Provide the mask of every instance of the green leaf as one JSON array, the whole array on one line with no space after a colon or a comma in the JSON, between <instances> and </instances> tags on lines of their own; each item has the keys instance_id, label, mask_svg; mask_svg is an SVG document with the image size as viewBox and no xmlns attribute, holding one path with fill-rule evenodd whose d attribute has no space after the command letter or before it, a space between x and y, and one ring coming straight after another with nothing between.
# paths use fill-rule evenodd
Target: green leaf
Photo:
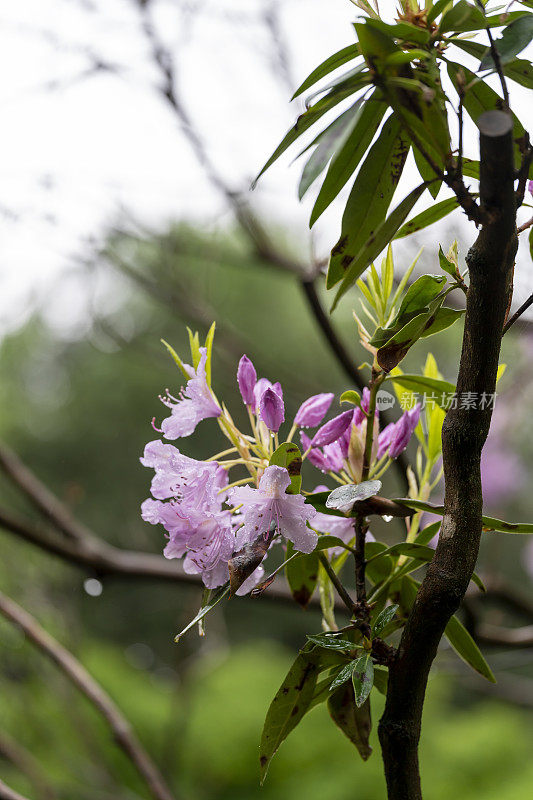
<instances>
[{"instance_id":1,"label":"green leaf","mask_svg":"<svg viewBox=\"0 0 533 800\"><path fill-rule=\"evenodd\" d=\"M302 608L306 608L316 588L318 579L318 554L315 550L314 552L300 556L288 562L285 568L285 573L293 598ZM290 557L295 551L292 543L288 541L287 548L287 557Z\"/></svg>"},{"instance_id":2,"label":"green leaf","mask_svg":"<svg viewBox=\"0 0 533 800\"><path fill-rule=\"evenodd\" d=\"M297 657L290 669L268 710L264 725L260 747L261 784L264 782L271 760L281 744L302 719L314 696L319 670L316 656L311 653L302 652Z\"/></svg>"},{"instance_id":3,"label":"green leaf","mask_svg":"<svg viewBox=\"0 0 533 800\"><path fill-rule=\"evenodd\" d=\"M437 393L434 399L436 404L445 409L449 401L451 395L455 394L456 389L455 385L447 381L427 377L419 375L406 374L401 375L387 376L385 380L393 380L395 384L399 384L402 387L414 393Z\"/></svg>"},{"instance_id":4,"label":"green leaf","mask_svg":"<svg viewBox=\"0 0 533 800\"><path fill-rule=\"evenodd\" d=\"M216 326L216 322L213 322L210 328L206 337L205 343L206 353L206 377L208 385L211 386L212 366L212 349Z\"/></svg>"},{"instance_id":5,"label":"green leaf","mask_svg":"<svg viewBox=\"0 0 533 800\"><path fill-rule=\"evenodd\" d=\"M504 29L500 38L495 41L495 46L499 56L500 61L503 65L515 58L531 42L533 35L533 15L524 15L513 21ZM489 49L489 52L482 58L479 69L482 70L496 68Z\"/></svg>"},{"instance_id":6,"label":"green leaf","mask_svg":"<svg viewBox=\"0 0 533 800\"><path fill-rule=\"evenodd\" d=\"M513 59L503 64L503 69L504 75L519 84L528 88L533 88L533 66L527 59ZM467 40L463 40L455 39L454 44L461 49L473 56L481 60L488 52L490 55L490 48L485 45ZM479 178L479 169L473 177ZM464 174L468 174L464 169Z\"/></svg>"},{"instance_id":7,"label":"green leaf","mask_svg":"<svg viewBox=\"0 0 533 800\"><path fill-rule=\"evenodd\" d=\"M427 562L431 561L435 553L433 548L414 542L402 542L391 546L382 552L367 560L368 563L384 556L390 556L405 555L415 559Z\"/></svg>"},{"instance_id":8,"label":"green leaf","mask_svg":"<svg viewBox=\"0 0 533 800\"><path fill-rule=\"evenodd\" d=\"M357 44L353 44L343 48L329 57L313 70L297 89L291 99L292 101L299 96L309 88L339 67L354 59L360 55L360 50Z\"/></svg>"},{"instance_id":9,"label":"green leaf","mask_svg":"<svg viewBox=\"0 0 533 800\"><path fill-rule=\"evenodd\" d=\"M297 445L291 442L285 442L280 445L273 454L270 459L269 464L286 468L289 474L290 480L290 484L287 490L287 494L300 494L302 480L301 475L302 458L300 449Z\"/></svg>"},{"instance_id":10,"label":"green leaf","mask_svg":"<svg viewBox=\"0 0 533 800\"><path fill-rule=\"evenodd\" d=\"M368 541L365 548L365 552L367 559L366 575L375 584L387 578L393 570L393 561L391 557L383 554L387 547L384 543ZM383 558L377 558L378 555L383 555Z\"/></svg>"},{"instance_id":11,"label":"green leaf","mask_svg":"<svg viewBox=\"0 0 533 800\"><path fill-rule=\"evenodd\" d=\"M440 332L452 326L457 321L464 316L466 310L457 310L446 307L441 307L436 313L433 321L422 333L420 338L425 338Z\"/></svg>"},{"instance_id":12,"label":"green leaf","mask_svg":"<svg viewBox=\"0 0 533 800\"><path fill-rule=\"evenodd\" d=\"M451 617L445 630L445 635L450 644L461 658L475 670L492 683L496 683L496 680L489 666L475 642L469 633L455 615Z\"/></svg>"},{"instance_id":13,"label":"green leaf","mask_svg":"<svg viewBox=\"0 0 533 800\"><path fill-rule=\"evenodd\" d=\"M341 237L332 251L327 278L327 288L330 288L343 278L356 256L384 219L403 169L409 148L409 143L401 129L401 123L393 114L385 123L377 140L370 150L362 165L349 196L342 220ZM355 274L353 281L359 276Z\"/></svg>"},{"instance_id":14,"label":"green leaf","mask_svg":"<svg viewBox=\"0 0 533 800\"><path fill-rule=\"evenodd\" d=\"M454 263L447 258L442 249L442 247L439 243L439 262L441 269L455 279L457 278L456 271L456 267Z\"/></svg>"},{"instance_id":15,"label":"green leaf","mask_svg":"<svg viewBox=\"0 0 533 800\"><path fill-rule=\"evenodd\" d=\"M381 633L392 621L398 609L398 605L391 605L381 611L374 623L372 629L372 633L374 637L378 637Z\"/></svg>"},{"instance_id":16,"label":"green leaf","mask_svg":"<svg viewBox=\"0 0 533 800\"><path fill-rule=\"evenodd\" d=\"M427 44L430 37L430 32L425 28L419 27L407 22L397 22L394 24L389 24L373 18L365 20L366 26L377 30L386 36L395 39L405 42L421 44ZM354 24L359 36L360 36L362 25Z\"/></svg>"},{"instance_id":17,"label":"green leaf","mask_svg":"<svg viewBox=\"0 0 533 800\"><path fill-rule=\"evenodd\" d=\"M360 407L361 403L361 397L359 393L353 390L344 391L340 397L340 403L350 403L355 406Z\"/></svg>"},{"instance_id":18,"label":"green leaf","mask_svg":"<svg viewBox=\"0 0 533 800\"><path fill-rule=\"evenodd\" d=\"M477 79L474 73L463 66L450 61L448 65L448 73L456 90L458 90L457 74L461 69L464 73L468 88L464 97L464 107L471 119L476 124L478 119L485 111L501 109L502 98L490 87L483 81ZM515 161L518 165L521 161L520 143L523 139L525 132L523 125L513 113L513 139L515 143Z\"/></svg>"},{"instance_id":19,"label":"green leaf","mask_svg":"<svg viewBox=\"0 0 533 800\"><path fill-rule=\"evenodd\" d=\"M199 612L183 630L174 637L174 642L179 642L182 636L199 622L228 594L230 589L228 581L214 593L206 604L200 608Z\"/></svg>"},{"instance_id":20,"label":"green leaf","mask_svg":"<svg viewBox=\"0 0 533 800\"><path fill-rule=\"evenodd\" d=\"M312 184L325 168L337 149L342 146L358 121L362 109L363 99L361 98L349 109L342 114L315 140L316 148L307 162L303 170L298 189L298 196L300 201Z\"/></svg>"},{"instance_id":21,"label":"green leaf","mask_svg":"<svg viewBox=\"0 0 533 800\"><path fill-rule=\"evenodd\" d=\"M352 661L351 662L342 667L332 683L331 682L330 690L333 691L344 684L346 681L351 680L353 671L356 662Z\"/></svg>"},{"instance_id":22,"label":"green leaf","mask_svg":"<svg viewBox=\"0 0 533 800\"><path fill-rule=\"evenodd\" d=\"M387 373L396 367L405 356L409 350L424 333L434 322L438 311L444 300L445 293L443 292L434 299L429 305L427 311L414 317L385 344L378 349L376 357L379 364Z\"/></svg>"},{"instance_id":23,"label":"green leaf","mask_svg":"<svg viewBox=\"0 0 533 800\"><path fill-rule=\"evenodd\" d=\"M375 259L392 239L427 186L422 184L412 191L377 228L367 241L349 268L342 283L337 292L332 308L335 308L340 299L357 280L362 273Z\"/></svg>"},{"instance_id":24,"label":"green leaf","mask_svg":"<svg viewBox=\"0 0 533 800\"><path fill-rule=\"evenodd\" d=\"M380 99L378 93L375 93L365 101L355 127L343 145L333 157L323 182L310 217L310 228L316 221L339 193L357 168L362 158L366 152L378 128L387 107L385 103Z\"/></svg>"},{"instance_id":25,"label":"green leaf","mask_svg":"<svg viewBox=\"0 0 533 800\"><path fill-rule=\"evenodd\" d=\"M487 532L492 531L515 534L529 534L533 533L533 523L514 523L483 515L482 518L483 529ZM395 499L396 502L419 511L424 511L435 514L442 515L444 512L444 506L440 505L433 505L429 503L415 500L408 498Z\"/></svg>"},{"instance_id":26,"label":"green leaf","mask_svg":"<svg viewBox=\"0 0 533 800\"><path fill-rule=\"evenodd\" d=\"M308 108L312 102L319 95L332 90L337 91L350 88L353 93L370 84L370 74L365 63L363 62L347 72L342 74L306 98L305 104Z\"/></svg>"},{"instance_id":27,"label":"green leaf","mask_svg":"<svg viewBox=\"0 0 533 800\"><path fill-rule=\"evenodd\" d=\"M373 685L374 675L374 669L371 654L367 653L357 660L353 670L352 679L355 695L355 700L357 707L361 707L368 698Z\"/></svg>"},{"instance_id":28,"label":"green leaf","mask_svg":"<svg viewBox=\"0 0 533 800\"><path fill-rule=\"evenodd\" d=\"M480 9L473 6L464 0L460 0L459 2L454 4L444 15L439 26L439 32L442 33L450 31L454 31L458 32L466 30L471 30L473 25L475 29L481 29L485 27L485 18L483 13Z\"/></svg>"},{"instance_id":29,"label":"green leaf","mask_svg":"<svg viewBox=\"0 0 533 800\"><path fill-rule=\"evenodd\" d=\"M326 113L332 109L344 99L352 94L352 88L344 88L341 90L333 90L298 117L295 124L291 127L279 145L263 167L253 182L254 187L261 176L301 135L313 125Z\"/></svg>"},{"instance_id":30,"label":"green leaf","mask_svg":"<svg viewBox=\"0 0 533 800\"><path fill-rule=\"evenodd\" d=\"M352 484L340 486L332 491L326 501L326 508L345 512L352 511L354 504L365 500L379 493L382 487L381 481L377 480L370 480L357 484Z\"/></svg>"},{"instance_id":31,"label":"green leaf","mask_svg":"<svg viewBox=\"0 0 533 800\"><path fill-rule=\"evenodd\" d=\"M483 526L486 531L494 531L515 534L533 534L533 524L529 523L511 523L491 517L482 516Z\"/></svg>"},{"instance_id":32,"label":"green leaf","mask_svg":"<svg viewBox=\"0 0 533 800\"><path fill-rule=\"evenodd\" d=\"M381 694L385 695L387 694L388 678L388 669L383 667L378 666L374 666L374 686Z\"/></svg>"},{"instance_id":33,"label":"green leaf","mask_svg":"<svg viewBox=\"0 0 533 800\"><path fill-rule=\"evenodd\" d=\"M190 377L182 361L177 353L171 345L163 339L161 339L162 344L165 346L175 362L187 381L191 378Z\"/></svg>"},{"instance_id":34,"label":"green leaf","mask_svg":"<svg viewBox=\"0 0 533 800\"><path fill-rule=\"evenodd\" d=\"M352 651L354 648L354 643L347 640L336 638L334 634L330 634L322 633L324 634L308 635L307 639L323 648L328 649L344 651Z\"/></svg>"},{"instance_id":35,"label":"green leaf","mask_svg":"<svg viewBox=\"0 0 533 800\"><path fill-rule=\"evenodd\" d=\"M368 701L360 708L356 706L353 686L351 682L346 682L328 697L328 710L333 721L342 732L355 746L364 761L368 759L372 752L369 742L371 727L370 702Z\"/></svg>"},{"instance_id":36,"label":"green leaf","mask_svg":"<svg viewBox=\"0 0 533 800\"><path fill-rule=\"evenodd\" d=\"M442 219L458 207L458 202L456 197L452 197L444 200L430 206L430 207L414 217L401 227L394 238L399 239L417 232Z\"/></svg>"},{"instance_id":37,"label":"green leaf","mask_svg":"<svg viewBox=\"0 0 533 800\"><path fill-rule=\"evenodd\" d=\"M429 543L439 531L441 526L441 522L437 521L423 528L418 535L414 543L419 544L425 545Z\"/></svg>"},{"instance_id":38,"label":"green leaf","mask_svg":"<svg viewBox=\"0 0 533 800\"><path fill-rule=\"evenodd\" d=\"M428 25L436 19L441 13L445 11L447 6L451 5L451 0L437 0L433 5L431 9L428 11L427 18Z\"/></svg>"},{"instance_id":39,"label":"green leaf","mask_svg":"<svg viewBox=\"0 0 533 800\"><path fill-rule=\"evenodd\" d=\"M402 330L406 324L419 314L428 311L431 303L441 292L446 280L443 276L423 275L410 286L403 299L395 317L386 328L378 328L369 343L378 348L383 346Z\"/></svg>"}]
</instances>

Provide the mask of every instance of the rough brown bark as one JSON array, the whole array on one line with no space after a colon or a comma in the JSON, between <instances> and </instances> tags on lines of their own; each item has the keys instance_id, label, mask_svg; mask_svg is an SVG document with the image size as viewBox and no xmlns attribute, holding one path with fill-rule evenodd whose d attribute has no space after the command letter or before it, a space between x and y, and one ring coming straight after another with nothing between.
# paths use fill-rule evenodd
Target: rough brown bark
<instances>
[{"instance_id":1,"label":"rough brown bark","mask_svg":"<svg viewBox=\"0 0 533 800\"><path fill-rule=\"evenodd\" d=\"M421 800L418 751L423 704L428 674L446 625L465 593L477 558L482 528L481 452L489 430L492 411L490 407L472 409L462 408L460 401L457 408L449 411L444 422L442 439L445 486L444 517L436 553L420 589L403 633L395 662L390 669L386 707L379 728L389 800ZM511 291L512 273L517 246L512 123L508 114L492 110L479 118L481 171L480 176L481 209L486 220L467 256L470 278L465 319L463 342L457 385L457 398L474 391L478 397L494 394L503 325Z\"/></svg>"}]
</instances>

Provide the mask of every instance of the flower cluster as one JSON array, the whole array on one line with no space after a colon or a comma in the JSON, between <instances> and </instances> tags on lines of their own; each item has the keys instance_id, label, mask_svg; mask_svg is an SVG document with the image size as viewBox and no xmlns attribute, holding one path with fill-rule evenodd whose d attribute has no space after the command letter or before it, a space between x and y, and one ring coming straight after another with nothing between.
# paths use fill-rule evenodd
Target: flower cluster
<instances>
[{"instance_id":1,"label":"flower cluster","mask_svg":"<svg viewBox=\"0 0 533 800\"><path fill-rule=\"evenodd\" d=\"M140 463L155 471L151 486L151 497L142 504L142 517L146 522L163 525L168 540L163 554L168 558L181 558L186 572L201 574L205 587L214 588L228 581L232 558L248 546L260 542L267 548L278 541L289 540L297 551L308 554L316 548L319 533L329 533L348 543L353 536L352 519L318 513L300 491L301 483L282 456L298 429L304 450L303 457L340 484L360 482L366 427L368 423L369 391L365 390L361 406L344 412L323 423L334 399L333 393L322 393L309 398L299 407L283 447L279 448L279 431L285 420L285 408L281 384L258 377L252 361L244 354L237 369L237 384L250 421L250 434L241 433L225 406L219 402L210 385L210 353L207 348L197 346L193 351L193 366L178 362L187 381L177 398L167 393L160 400L171 412L156 429L167 441L188 437L202 420L214 418L232 446L204 461L189 458L174 445L158 440L148 443ZM418 421L419 407L405 413L397 423L389 425L379 434L378 412L374 417L375 443L372 456L371 475L381 474L388 465L406 446ZM261 579L264 568L259 564L239 587L238 594L249 592ZM229 473L235 468L247 470L247 477L230 482ZM317 429L311 437L306 431L310 429Z\"/></svg>"}]
</instances>

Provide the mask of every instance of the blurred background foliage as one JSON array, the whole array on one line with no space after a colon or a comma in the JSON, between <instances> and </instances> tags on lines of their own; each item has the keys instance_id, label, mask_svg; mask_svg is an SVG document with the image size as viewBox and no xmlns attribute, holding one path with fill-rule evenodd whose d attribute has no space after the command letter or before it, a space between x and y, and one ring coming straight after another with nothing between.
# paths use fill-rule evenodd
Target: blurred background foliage
<instances>
[{"instance_id":1,"label":"blurred background foliage","mask_svg":"<svg viewBox=\"0 0 533 800\"><path fill-rule=\"evenodd\" d=\"M260 374L283 383L289 419L303 399L318 391L342 392L351 385L332 357L308 309L300 286L293 276L258 261L238 234L203 233L182 224L157 232L112 230L103 249L89 255L71 290L95 299L87 318L75 326L52 323L43 308L0 343L0 435L59 497L102 538L120 547L159 553L163 545L162 532L140 521L139 505L148 494L150 476L138 460L146 441L154 438L149 419L162 416L156 393L179 388L175 366L160 343L162 337L186 356L186 323L205 334L212 319L218 320L213 374L217 392L239 419L243 411L236 389L235 370L242 351L252 358ZM258 745L265 712L306 632L320 629L319 615L267 600L234 600L208 617L206 638L190 634L176 646L171 637L194 615L201 598L197 587L104 578L73 568L1 531L0 579L7 593L27 608L82 661L121 706L180 797L198 800L293 797L377 800L385 794L376 735L373 756L366 765L328 720L325 707L314 709L283 746L262 789L258 785ZM34 798L144 798L144 788L95 713L45 658L33 650L18 630L0 622L0 776L14 788ZM500 682L494 691L468 673L447 649L439 657L424 718L423 775L427 800L448 799L451 783L461 799L508 800L527 796L533 779L530 749L533 718L531 650L487 652ZM510 364L500 388L493 438L485 463L486 511L512 519L532 519L533 501L528 490L533 444L529 407L532 341L527 331L520 338L506 337L503 360ZM521 538L492 534L484 539L479 570L483 575L498 574L531 596L527 543ZM459 324L442 336L416 344L405 367L414 372L431 349L446 379L454 380L462 332ZM181 448L191 457L204 457L218 449L217 425L207 420ZM347 302L333 320L357 364L366 359L356 340L356 329ZM37 519L34 511L2 475L0 503ZM400 536L395 521L382 532L391 543ZM505 624L504 613L489 609L488 621ZM392 473L386 488L392 497L399 490ZM430 271L436 254L426 250L424 268ZM309 487L324 480L317 472L308 474ZM280 246L292 250L280 232Z\"/></svg>"}]
</instances>

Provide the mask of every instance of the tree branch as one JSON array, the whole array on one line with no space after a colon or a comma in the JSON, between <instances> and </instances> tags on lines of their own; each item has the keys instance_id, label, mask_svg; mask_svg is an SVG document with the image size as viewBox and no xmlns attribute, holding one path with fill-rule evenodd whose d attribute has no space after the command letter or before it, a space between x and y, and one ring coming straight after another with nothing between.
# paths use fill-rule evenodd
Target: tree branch
<instances>
[{"instance_id":1,"label":"tree branch","mask_svg":"<svg viewBox=\"0 0 533 800\"><path fill-rule=\"evenodd\" d=\"M22 774L26 775L29 780L33 785L38 796L43 800L54 800L56 797L56 793L49 783L46 776L40 766L31 753L19 744L4 734L0 732L0 756L14 765Z\"/></svg>"},{"instance_id":2,"label":"tree branch","mask_svg":"<svg viewBox=\"0 0 533 800\"><path fill-rule=\"evenodd\" d=\"M463 409L459 407L449 411L443 425L443 461L445 481L444 515L437 550L420 588L401 638L397 659L390 669L386 706L379 728L389 795L389 800L421 800L418 749L423 705L428 675L445 627L466 592L477 558L482 527L481 452L488 433L492 412L490 408ZM494 393L503 325L509 298L514 260L517 248L512 120L505 112L491 111L483 114L478 121L480 133L480 192L482 208L487 219L467 257L470 275L457 393L474 392L476 397Z\"/></svg>"},{"instance_id":3,"label":"tree branch","mask_svg":"<svg viewBox=\"0 0 533 800\"><path fill-rule=\"evenodd\" d=\"M28 800L27 798L13 790L8 786L0 779L0 800Z\"/></svg>"},{"instance_id":4,"label":"tree branch","mask_svg":"<svg viewBox=\"0 0 533 800\"><path fill-rule=\"evenodd\" d=\"M110 727L117 743L134 765L146 784L155 800L174 800L174 796L168 787L159 770L135 735L129 722L109 696L74 656L41 627L31 615L6 596L0 593L0 612L6 619L20 627L31 641L49 658L54 662L100 713Z\"/></svg>"}]
</instances>

